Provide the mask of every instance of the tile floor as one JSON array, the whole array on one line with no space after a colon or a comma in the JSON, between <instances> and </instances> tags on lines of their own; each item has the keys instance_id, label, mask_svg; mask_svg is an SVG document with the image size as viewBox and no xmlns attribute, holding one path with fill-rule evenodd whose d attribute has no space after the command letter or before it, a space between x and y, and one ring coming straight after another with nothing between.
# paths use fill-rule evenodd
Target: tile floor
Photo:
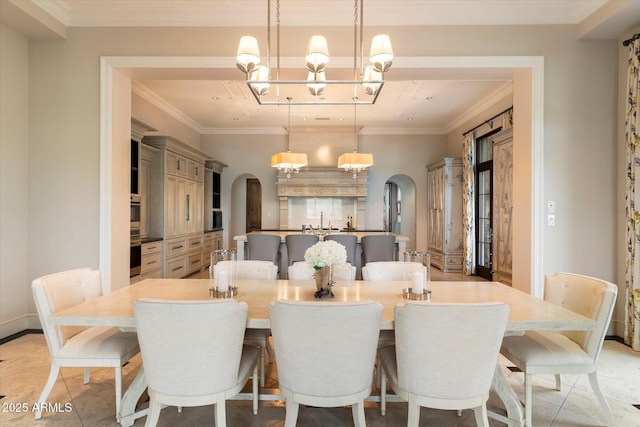
<instances>
[{"instance_id":1,"label":"tile floor","mask_svg":"<svg viewBox=\"0 0 640 427\"><path fill-rule=\"evenodd\" d=\"M102 368L92 369L91 382L86 385L82 384L83 370L79 368L62 368L56 384L47 400L54 410L43 414L43 418L36 422L31 407L37 399L46 381L49 370L49 355L43 334L30 333L0 345L0 426L83 426L116 426L115 413L113 369ZM591 391L587 376L563 376L563 391L555 391L553 376L537 376L534 385L534 427L571 427L604 426L605 422L599 406ZM614 427L640 427L640 354L617 341L606 340L600 361L599 376L601 387L614 412ZM231 427L278 427L284 425L284 403L280 401L260 401L259 415L253 416L249 401L232 400L227 402L227 425ZM301 427L353 426L350 408L321 408L301 407L297 425ZM184 408L180 414L173 406L162 410L159 426L195 426L214 425L212 405L198 408ZM367 424L373 427L406 425L407 409L404 403L389 403L386 416L381 417L378 403L367 401L365 409ZM464 411L459 418L455 411L442 411L423 408L421 412L421 425L437 427L463 427L476 425L472 411ZM523 399L523 374L509 370L510 363L501 357L500 365L517 394ZM123 368L123 384L125 389L134 377L141 363L139 354ZM267 388L277 388L277 369L275 363L267 363ZM493 392L488 403L489 410L504 414L503 405ZM434 275L446 280L457 280L452 274L441 275L436 271ZM145 417L136 421L135 426L144 426ZM491 426L505 425L490 419ZM143 407L147 405L142 399L138 406Z\"/></svg>"}]
</instances>

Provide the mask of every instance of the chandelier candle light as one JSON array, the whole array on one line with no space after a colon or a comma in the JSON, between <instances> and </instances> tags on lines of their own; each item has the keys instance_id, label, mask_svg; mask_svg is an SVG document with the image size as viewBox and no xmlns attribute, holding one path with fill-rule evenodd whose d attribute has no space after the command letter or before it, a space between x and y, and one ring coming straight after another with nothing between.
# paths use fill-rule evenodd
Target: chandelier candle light
<instances>
[{"instance_id":1,"label":"chandelier candle light","mask_svg":"<svg viewBox=\"0 0 640 427\"><path fill-rule=\"evenodd\" d=\"M312 98L304 99L297 95L295 105L336 105L356 103L365 104L374 104L384 83L384 73L392 66L393 52L389 36L385 34L376 35L372 39L369 58L371 65L365 67L363 61L363 0L354 0L354 31L353 80L331 80L326 78L326 66L330 59L326 38L321 35L313 35L309 42L305 57L307 69L307 80L280 80L280 0L276 0L276 56L275 79L272 74L271 63L271 0L267 0L267 56L266 66L261 64L260 52L257 39L248 35L241 37L236 56L236 66L246 74L246 82L257 102L262 105L279 105L284 102L280 92L288 86L290 91L295 91L296 86L305 88ZM335 98L328 99L324 96L328 85L333 85ZM272 85L276 86L275 96L268 97ZM339 90L340 85L348 90ZM287 94L287 100L292 96Z\"/></svg>"},{"instance_id":2,"label":"chandelier candle light","mask_svg":"<svg viewBox=\"0 0 640 427\"><path fill-rule=\"evenodd\" d=\"M345 246L333 240L319 241L307 249L304 257L307 264L315 270L315 277L317 290L314 294L316 298L329 297L333 297L332 287L335 283L332 279L332 267L335 265L342 265L346 263L347 256Z\"/></svg>"}]
</instances>

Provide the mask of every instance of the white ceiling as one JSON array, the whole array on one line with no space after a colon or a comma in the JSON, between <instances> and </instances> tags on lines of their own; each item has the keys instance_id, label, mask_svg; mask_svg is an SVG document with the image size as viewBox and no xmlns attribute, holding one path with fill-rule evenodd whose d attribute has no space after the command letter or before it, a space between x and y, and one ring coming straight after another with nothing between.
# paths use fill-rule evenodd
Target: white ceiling
<instances>
[{"instance_id":1,"label":"white ceiling","mask_svg":"<svg viewBox=\"0 0 640 427\"><path fill-rule=\"evenodd\" d=\"M364 2L365 25L403 26L412 25L513 25L575 24L577 38L596 38L615 39L640 24L640 0L368 0ZM200 27L205 26L264 27L266 22L266 0L1 0L0 5L0 22L13 28L31 38L66 37L66 30L71 27L112 26L161 26ZM416 79L386 82L375 105L359 106L357 110L358 125L368 129L383 129L395 133L448 133L471 112L503 97L512 91L510 77L502 72L488 70L483 74L454 75L450 78ZM287 106L259 106L244 82L244 74L237 72L237 79L195 80L191 76L165 75L157 71L142 75L134 84L134 92L157 105L200 133L231 133L249 129L280 132L288 125ZM344 0L281 0L281 26L353 26L353 2ZM291 126L354 125L354 106L291 106Z\"/></svg>"}]
</instances>

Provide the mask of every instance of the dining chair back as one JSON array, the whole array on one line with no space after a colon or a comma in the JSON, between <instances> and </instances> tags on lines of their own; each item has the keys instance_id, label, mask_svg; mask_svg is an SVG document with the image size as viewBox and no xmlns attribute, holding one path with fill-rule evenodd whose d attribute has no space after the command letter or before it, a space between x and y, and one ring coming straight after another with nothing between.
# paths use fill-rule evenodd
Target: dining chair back
<instances>
[{"instance_id":1,"label":"dining chair back","mask_svg":"<svg viewBox=\"0 0 640 427\"><path fill-rule=\"evenodd\" d=\"M421 406L438 409L457 410L473 408L478 426L489 427L486 404L497 364L500 346L506 327L510 307L503 303L458 304L409 302L395 306L395 321L396 345L380 348L379 359L383 368L381 391L381 409L384 416L386 409L386 387L387 379L396 394L409 402L407 426L418 426Z\"/></svg>"},{"instance_id":2,"label":"dining chair back","mask_svg":"<svg viewBox=\"0 0 640 427\"><path fill-rule=\"evenodd\" d=\"M369 235L361 237L361 245L362 249L361 262L363 266L370 262L385 261L392 261L396 260L396 247L395 236L386 234L382 234L378 235Z\"/></svg>"},{"instance_id":3,"label":"dining chair back","mask_svg":"<svg viewBox=\"0 0 640 427\"><path fill-rule=\"evenodd\" d=\"M279 265L281 255L280 250L281 240L281 236L274 234L257 234L249 233L247 236L247 255L246 259L251 260L258 260L269 261L276 265Z\"/></svg>"},{"instance_id":4,"label":"dining chair back","mask_svg":"<svg viewBox=\"0 0 640 427\"><path fill-rule=\"evenodd\" d=\"M287 235L285 239L287 251L288 265L289 266L298 261L304 261L305 251L314 244L319 241L319 237L317 235L309 234L296 234L294 235Z\"/></svg>"},{"instance_id":5,"label":"dining chair back","mask_svg":"<svg viewBox=\"0 0 640 427\"><path fill-rule=\"evenodd\" d=\"M279 300L269 305L269 312L278 369L279 388L285 397L286 412L285 427L296 426L299 404L323 407L334 407L352 405L352 415L356 426L365 426L364 399L370 395L374 362L383 306L374 302L359 302L355 303L314 301L310 302Z\"/></svg>"},{"instance_id":6,"label":"dining chair back","mask_svg":"<svg viewBox=\"0 0 640 427\"><path fill-rule=\"evenodd\" d=\"M332 240L337 242L341 244L345 247L347 255L347 262L355 266L356 264L356 254L357 238L355 235L345 234L329 234L325 236L323 240Z\"/></svg>"},{"instance_id":7,"label":"dining chair back","mask_svg":"<svg viewBox=\"0 0 640 427\"><path fill-rule=\"evenodd\" d=\"M315 270L304 261L299 261L294 263L288 267L288 280L314 280ZM346 264L332 266L332 279L338 281L354 281L356 277L356 267L347 262Z\"/></svg>"},{"instance_id":8,"label":"dining chair back","mask_svg":"<svg viewBox=\"0 0 640 427\"><path fill-rule=\"evenodd\" d=\"M521 336L506 336L502 345L501 353L523 371L525 376L525 425L532 426L533 376L537 374L551 374L555 376L557 390L561 390L561 374L587 374L593 391L605 414L609 426L613 425L611 410L599 386L597 378L597 366L604 339L609 326L617 294L617 286L607 281L582 275L567 273L558 273L545 277L544 300L594 320L595 324L593 329L585 331L529 331Z\"/></svg>"},{"instance_id":9,"label":"dining chair back","mask_svg":"<svg viewBox=\"0 0 640 427\"><path fill-rule=\"evenodd\" d=\"M368 262L362 269L362 277L364 281L411 281L413 272L422 272L425 278L427 273L426 267L422 263L416 262L386 261L381 261L377 262Z\"/></svg>"},{"instance_id":10,"label":"dining chair back","mask_svg":"<svg viewBox=\"0 0 640 427\"><path fill-rule=\"evenodd\" d=\"M213 266L213 278L217 279L219 270L223 269L232 272L232 278L240 280L277 280L278 270L277 266L269 261L251 260L246 260L230 261L226 260L224 261L220 261Z\"/></svg>"},{"instance_id":11,"label":"dining chair back","mask_svg":"<svg viewBox=\"0 0 640 427\"><path fill-rule=\"evenodd\" d=\"M217 279L218 273L222 268L232 272L232 280L277 280L278 276L278 267L269 261L255 260L248 260L226 261L220 261L213 266L213 278ZM269 338L271 333L269 329L253 329L246 329L244 343L258 348L260 352L260 367L259 371L260 375L260 386L264 387L265 383L265 351L271 356L271 348L269 342Z\"/></svg>"},{"instance_id":12,"label":"dining chair back","mask_svg":"<svg viewBox=\"0 0 640 427\"><path fill-rule=\"evenodd\" d=\"M116 417L119 421L120 404L122 393L122 366L140 351L136 334L131 332L123 332L114 327L58 326L51 322L51 316L61 311L100 296L102 292L99 271L86 268L79 268L40 277L32 281L32 291L35 304L51 357L50 374L36 405L35 418L40 419L42 415L42 409L57 379L60 367L85 367L83 381L85 385L90 381L90 367L113 367L115 371L115 383Z\"/></svg>"},{"instance_id":13,"label":"dining chair back","mask_svg":"<svg viewBox=\"0 0 640 427\"><path fill-rule=\"evenodd\" d=\"M163 405L180 406L195 406L214 405L215 425L219 427L226 425L225 400L240 392L252 376L254 415L257 411L257 348L243 344L248 307L245 303L230 299L221 300L191 301L140 299L133 306L150 403L146 426L156 426Z\"/></svg>"}]
</instances>

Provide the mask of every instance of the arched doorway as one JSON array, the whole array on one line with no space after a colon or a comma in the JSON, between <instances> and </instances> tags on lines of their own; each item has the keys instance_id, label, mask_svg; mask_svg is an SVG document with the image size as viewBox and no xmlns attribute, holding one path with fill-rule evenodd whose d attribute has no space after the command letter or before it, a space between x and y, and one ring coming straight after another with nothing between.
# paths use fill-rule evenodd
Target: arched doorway
<instances>
[{"instance_id":1,"label":"arched doorway","mask_svg":"<svg viewBox=\"0 0 640 427\"><path fill-rule=\"evenodd\" d=\"M251 208L251 211L257 209L257 215L261 216L261 184L259 180L254 174L240 174L231 185L230 207L228 215L229 221L229 231L230 247L236 247L236 242L232 240L232 236L243 235L250 231L248 228L248 221L252 222L251 227L257 229L261 229L261 218L258 224L253 223L257 220L251 217L249 204L258 205ZM249 195L258 192L259 197Z\"/></svg>"},{"instance_id":2,"label":"arched doorway","mask_svg":"<svg viewBox=\"0 0 640 427\"><path fill-rule=\"evenodd\" d=\"M416 242L416 186L413 180L409 177L405 175L394 175L387 180L385 184L384 205L384 218L385 230L408 237L407 248L413 249L417 249L418 242Z\"/></svg>"}]
</instances>

